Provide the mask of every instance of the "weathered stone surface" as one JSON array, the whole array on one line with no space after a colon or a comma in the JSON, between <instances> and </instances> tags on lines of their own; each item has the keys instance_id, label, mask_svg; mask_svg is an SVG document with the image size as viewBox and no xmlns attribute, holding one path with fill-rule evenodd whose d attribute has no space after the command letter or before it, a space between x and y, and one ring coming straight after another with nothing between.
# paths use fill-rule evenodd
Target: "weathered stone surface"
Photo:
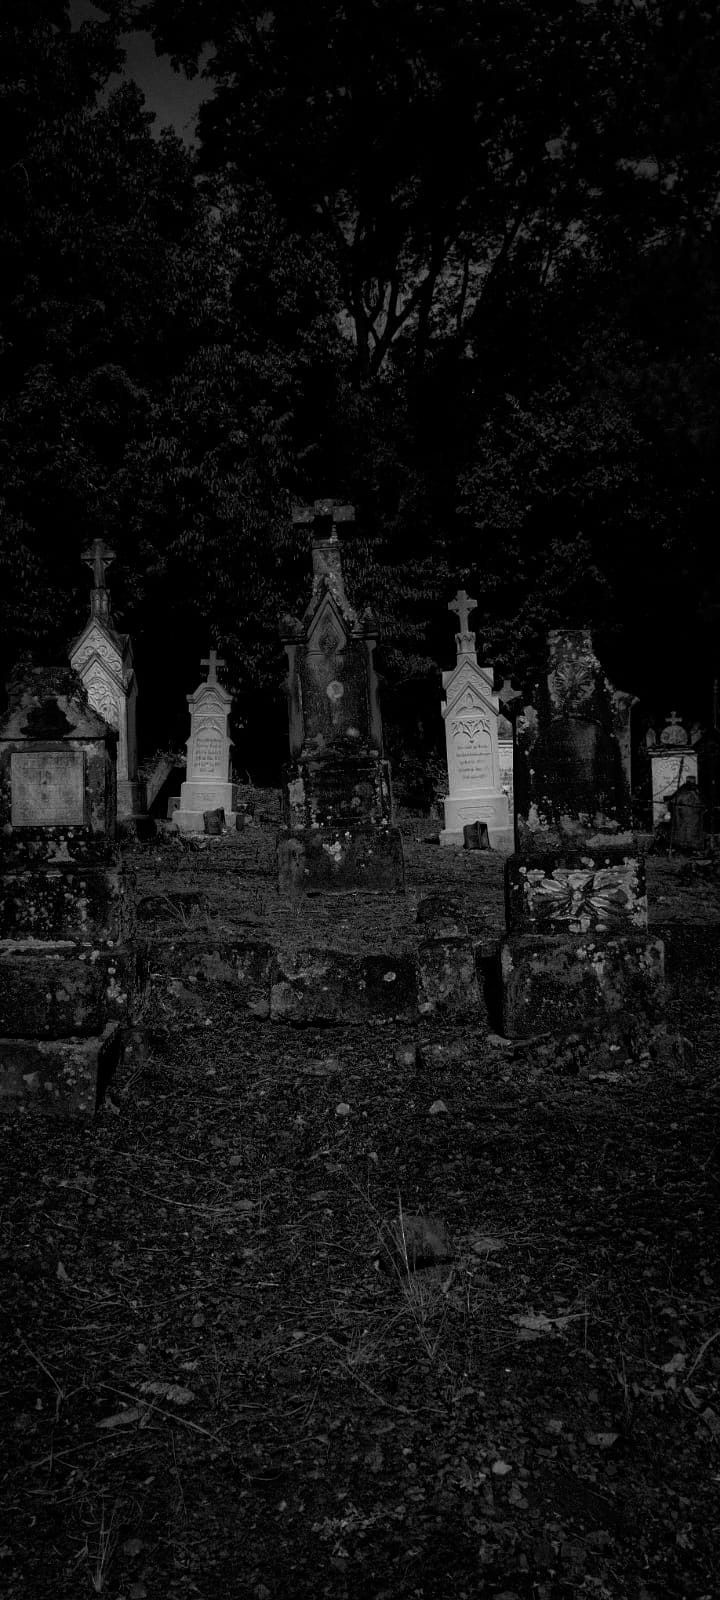
<instances>
[{"instance_id":1,"label":"weathered stone surface","mask_svg":"<svg viewBox=\"0 0 720 1600\"><path fill-rule=\"evenodd\" d=\"M293 831L323 826L365 826L369 823L381 824L390 818L392 806L389 765L376 753L359 750L351 752L329 750L302 759L285 768L283 775L283 820Z\"/></svg>"},{"instance_id":2,"label":"weathered stone surface","mask_svg":"<svg viewBox=\"0 0 720 1600\"><path fill-rule=\"evenodd\" d=\"M367 890L394 890L401 892L404 888L404 860L400 833L392 827L373 828L351 831L335 827L299 831L279 841L278 863L280 888L296 892L302 889L331 891L355 888Z\"/></svg>"},{"instance_id":3,"label":"weathered stone surface","mask_svg":"<svg viewBox=\"0 0 720 1600\"><path fill-rule=\"evenodd\" d=\"M65 940L28 942L5 940L0 944L0 1033L4 1035L45 1038L101 1033L107 1021L127 1021L138 986L138 960L136 951L123 948L106 949Z\"/></svg>"},{"instance_id":4,"label":"weathered stone surface","mask_svg":"<svg viewBox=\"0 0 720 1600\"><path fill-rule=\"evenodd\" d=\"M82 683L71 669L47 669L30 670L8 685L9 708L0 730L0 827L3 833L3 856L6 861L28 849L39 835L50 849L64 837L82 840L113 839L116 819L115 734L88 703Z\"/></svg>"},{"instance_id":5,"label":"weathered stone surface","mask_svg":"<svg viewBox=\"0 0 720 1600\"><path fill-rule=\"evenodd\" d=\"M529 860L519 856L510 857L505 865L506 910L508 930L512 933L593 934L635 932L647 928L648 917L644 859L640 856L609 846L597 851L586 849L534 856Z\"/></svg>"},{"instance_id":6,"label":"weathered stone surface","mask_svg":"<svg viewBox=\"0 0 720 1600\"><path fill-rule=\"evenodd\" d=\"M470 939L452 938L425 940L418 949L419 1009L422 1015L466 1016L477 1018L483 1007L482 996L477 977L474 951Z\"/></svg>"},{"instance_id":7,"label":"weathered stone surface","mask_svg":"<svg viewBox=\"0 0 720 1600\"><path fill-rule=\"evenodd\" d=\"M225 829L225 811L221 806L214 809L203 812L203 819L204 831L206 835L221 835Z\"/></svg>"},{"instance_id":8,"label":"weathered stone surface","mask_svg":"<svg viewBox=\"0 0 720 1600\"><path fill-rule=\"evenodd\" d=\"M101 1102L120 1056L122 1033L118 1023L108 1023L98 1037L46 1040L22 1038L0 1038L0 1100L24 1100L32 1108L61 1115L91 1117Z\"/></svg>"},{"instance_id":9,"label":"weathered stone surface","mask_svg":"<svg viewBox=\"0 0 720 1600\"><path fill-rule=\"evenodd\" d=\"M529 848L528 833L540 835L542 849L573 836L625 831L630 825L630 795L618 732L618 696L609 683L595 654L589 630L554 630L547 635L547 675L539 690L534 725L520 741L528 763L529 789L518 786L518 806L524 814L520 826L523 850Z\"/></svg>"},{"instance_id":10,"label":"weathered stone surface","mask_svg":"<svg viewBox=\"0 0 720 1600\"><path fill-rule=\"evenodd\" d=\"M299 1025L415 1017L417 1010L417 984L415 962L411 957L394 958L384 955L359 957L335 951L305 950L278 956L273 973L270 1000L271 1021L295 1023Z\"/></svg>"},{"instance_id":11,"label":"weathered stone surface","mask_svg":"<svg viewBox=\"0 0 720 1600\"><path fill-rule=\"evenodd\" d=\"M55 867L23 868L3 873L0 901L0 938L26 938L46 940L61 937L76 939L125 941L133 937L135 930L134 881L131 875L117 866L97 867L60 861Z\"/></svg>"},{"instance_id":12,"label":"weathered stone surface","mask_svg":"<svg viewBox=\"0 0 720 1600\"><path fill-rule=\"evenodd\" d=\"M152 950L153 987L160 994L166 993L168 984L174 985L172 992L179 1002L183 1001L183 986L192 985L195 994L184 999L192 1002L191 1009L196 1009L198 1001L211 1006L213 990L220 985L226 1000L231 999L234 1008L260 1018L269 1016L269 1008L272 956L268 943L241 939L225 938L219 941L193 937L156 940Z\"/></svg>"},{"instance_id":13,"label":"weathered stone surface","mask_svg":"<svg viewBox=\"0 0 720 1600\"><path fill-rule=\"evenodd\" d=\"M422 927L427 937L446 939L467 938L469 930L465 913L452 896L438 892L424 897L417 904L417 921Z\"/></svg>"},{"instance_id":14,"label":"weathered stone surface","mask_svg":"<svg viewBox=\"0 0 720 1600\"><path fill-rule=\"evenodd\" d=\"M566 1032L592 1015L610 1015L626 1010L652 1015L662 1005L664 977L664 947L661 939L649 940L636 935L599 939L590 936L580 940L537 935L514 935L503 942L500 955L504 1033L509 1037L525 1037L548 1030Z\"/></svg>"}]
</instances>

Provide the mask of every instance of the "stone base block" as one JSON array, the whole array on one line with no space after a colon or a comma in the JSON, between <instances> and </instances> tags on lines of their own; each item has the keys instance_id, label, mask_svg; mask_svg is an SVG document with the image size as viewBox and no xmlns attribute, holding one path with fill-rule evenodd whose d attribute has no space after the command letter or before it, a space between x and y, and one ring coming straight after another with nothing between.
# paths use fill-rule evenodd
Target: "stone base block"
<instances>
[{"instance_id":1,"label":"stone base block","mask_svg":"<svg viewBox=\"0 0 720 1600\"><path fill-rule=\"evenodd\" d=\"M316 828L297 831L280 839L278 847L278 879L281 892L296 893L310 890L341 891L353 889L403 892L404 888L404 862L401 835L397 829L383 826L354 832L337 828Z\"/></svg>"},{"instance_id":2,"label":"stone base block","mask_svg":"<svg viewBox=\"0 0 720 1600\"><path fill-rule=\"evenodd\" d=\"M229 939L216 941L191 936L185 939L155 939L152 952L152 984L155 1004L161 1011L166 1008L174 1013L211 1015L218 996L239 1012L263 1019L269 1017L272 958L270 946L262 942Z\"/></svg>"},{"instance_id":3,"label":"stone base block","mask_svg":"<svg viewBox=\"0 0 720 1600\"><path fill-rule=\"evenodd\" d=\"M205 811L187 810L181 806L172 812L172 821L179 832L205 834ZM236 812L225 810L225 825L227 830L234 830L236 826Z\"/></svg>"},{"instance_id":4,"label":"stone base block","mask_svg":"<svg viewBox=\"0 0 720 1600\"><path fill-rule=\"evenodd\" d=\"M282 813L284 823L293 833L319 826L361 827L365 824L379 825L390 820L392 813L391 777L389 764L376 751L344 750L328 750L304 757L284 769L282 776Z\"/></svg>"},{"instance_id":5,"label":"stone base block","mask_svg":"<svg viewBox=\"0 0 720 1600\"><path fill-rule=\"evenodd\" d=\"M499 854L506 855L512 854L515 848L514 833L512 827L505 829L493 829L488 823L488 835L491 849ZM443 829L439 836L441 846L463 849L464 845L464 838L462 830L458 833Z\"/></svg>"},{"instance_id":6,"label":"stone base block","mask_svg":"<svg viewBox=\"0 0 720 1600\"><path fill-rule=\"evenodd\" d=\"M507 796L501 791L488 789L455 796L449 794L443 802L445 826L440 835L441 845L463 845L463 827L477 821L487 824L491 848L510 854L514 848L514 834Z\"/></svg>"},{"instance_id":7,"label":"stone base block","mask_svg":"<svg viewBox=\"0 0 720 1600\"><path fill-rule=\"evenodd\" d=\"M134 934L134 876L114 866L80 866L72 861L4 871L0 901L0 939L34 940L51 940L63 936L70 939L128 940Z\"/></svg>"},{"instance_id":8,"label":"stone base block","mask_svg":"<svg viewBox=\"0 0 720 1600\"><path fill-rule=\"evenodd\" d=\"M572 940L549 936L514 936L505 939L500 954L503 1032L509 1037L523 1038L547 1031L567 1032L593 1016L611 1016L626 1011L653 1016L662 1006L664 982L664 942L626 935L604 940L590 937Z\"/></svg>"},{"instance_id":9,"label":"stone base block","mask_svg":"<svg viewBox=\"0 0 720 1600\"><path fill-rule=\"evenodd\" d=\"M370 1021L409 1020L416 1019L418 1002L416 964L413 957L384 955L360 957L341 952L324 950L305 950L277 956L274 966L270 996L270 1021L300 1025L366 1023Z\"/></svg>"},{"instance_id":10,"label":"stone base block","mask_svg":"<svg viewBox=\"0 0 720 1600\"><path fill-rule=\"evenodd\" d=\"M26 1101L31 1107L59 1115L92 1117L100 1103L120 1057L122 1032L118 1023L110 1023L98 1037L43 1040L23 1038L0 1038L0 1101Z\"/></svg>"},{"instance_id":11,"label":"stone base block","mask_svg":"<svg viewBox=\"0 0 720 1600\"><path fill-rule=\"evenodd\" d=\"M427 940L420 945L418 952L419 1010L421 1015L441 1015L445 1017L466 1017L478 1020L485 1011L483 996L478 983L473 945L468 938L435 938Z\"/></svg>"},{"instance_id":12,"label":"stone base block","mask_svg":"<svg viewBox=\"0 0 720 1600\"><path fill-rule=\"evenodd\" d=\"M108 1021L128 1021L133 998L138 988L138 951L133 948L99 949L90 945L81 946L71 941L36 941L28 942L5 940L0 942L0 1033L20 1037L27 1036L30 1026L34 1037L60 1039L66 1036L99 1034Z\"/></svg>"},{"instance_id":13,"label":"stone base block","mask_svg":"<svg viewBox=\"0 0 720 1600\"><path fill-rule=\"evenodd\" d=\"M644 861L640 854L610 844L599 850L569 850L531 857L513 856L505 865L506 923L511 934L567 934L596 935L635 933L647 929L648 919Z\"/></svg>"}]
</instances>

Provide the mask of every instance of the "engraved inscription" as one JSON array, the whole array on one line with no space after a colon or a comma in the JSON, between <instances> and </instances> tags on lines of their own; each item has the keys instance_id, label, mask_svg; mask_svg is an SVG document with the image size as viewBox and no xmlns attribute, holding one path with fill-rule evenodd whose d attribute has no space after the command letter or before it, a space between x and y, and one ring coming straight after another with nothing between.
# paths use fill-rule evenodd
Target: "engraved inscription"
<instances>
[{"instance_id":1,"label":"engraved inscription","mask_svg":"<svg viewBox=\"0 0 720 1600\"><path fill-rule=\"evenodd\" d=\"M42 752L11 753L11 820L13 826L35 826L82 825L85 819L84 806L85 776L84 754L80 751Z\"/></svg>"}]
</instances>

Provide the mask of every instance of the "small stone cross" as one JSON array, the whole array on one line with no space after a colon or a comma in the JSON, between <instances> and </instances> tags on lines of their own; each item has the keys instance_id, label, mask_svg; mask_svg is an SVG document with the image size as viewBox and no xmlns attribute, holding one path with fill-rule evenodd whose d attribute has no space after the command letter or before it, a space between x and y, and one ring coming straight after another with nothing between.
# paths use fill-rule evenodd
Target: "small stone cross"
<instances>
[{"instance_id":1,"label":"small stone cross","mask_svg":"<svg viewBox=\"0 0 720 1600\"><path fill-rule=\"evenodd\" d=\"M292 515L293 525L313 523L317 530L329 522L333 528L340 522L353 522L355 518L355 506L343 504L333 499L317 499L312 506L305 506L297 505L293 507Z\"/></svg>"},{"instance_id":2,"label":"small stone cross","mask_svg":"<svg viewBox=\"0 0 720 1600\"><path fill-rule=\"evenodd\" d=\"M209 685L217 683L217 668L226 666L226 662L217 656L216 650L214 648L209 651L209 658L201 658L201 666L208 666L208 673L206 681Z\"/></svg>"},{"instance_id":3,"label":"small stone cross","mask_svg":"<svg viewBox=\"0 0 720 1600\"><path fill-rule=\"evenodd\" d=\"M460 634L469 634L468 622L470 613L477 608L477 601L468 596L464 589L458 591L455 597L448 604L448 609L458 615L460 626Z\"/></svg>"},{"instance_id":4,"label":"small stone cross","mask_svg":"<svg viewBox=\"0 0 720 1600\"><path fill-rule=\"evenodd\" d=\"M94 539L90 547L82 554L82 558L85 563L92 567L95 589L102 589L106 588L105 579L105 569L115 558L115 552L105 544L104 540L98 537Z\"/></svg>"},{"instance_id":5,"label":"small stone cross","mask_svg":"<svg viewBox=\"0 0 720 1600\"><path fill-rule=\"evenodd\" d=\"M499 706L504 715L513 723L520 709L518 702L522 702L523 698L522 691L513 688L511 677L506 676L501 688L497 691Z\"/></svg>"}]
</instances>

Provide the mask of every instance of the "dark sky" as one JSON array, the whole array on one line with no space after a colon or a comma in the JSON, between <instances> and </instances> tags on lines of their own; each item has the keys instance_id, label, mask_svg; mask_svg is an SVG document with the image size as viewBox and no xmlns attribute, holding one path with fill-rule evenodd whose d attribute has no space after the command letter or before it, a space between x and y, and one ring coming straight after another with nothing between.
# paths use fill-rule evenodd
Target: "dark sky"
<instances>
[{"instance_id":1,"label":"dark sky","mask_svg":"<svg viewBox=\"0 0 720 1600\"><path fill-rule=\"evenodd\" d=\"M157 113L153 131L157 136L163 126L170 124L187 143L193 142L197 108L207 93L207 86L200 76L191 81L174 72L167 57L157 58L151 36L145 33L132 33L121 36L121 43L126 52L125 76L135 80L144 93L148 110ZM71 0L70 14L73 25L100 16L90 0Z\"/></svg>"}]
</instances>

